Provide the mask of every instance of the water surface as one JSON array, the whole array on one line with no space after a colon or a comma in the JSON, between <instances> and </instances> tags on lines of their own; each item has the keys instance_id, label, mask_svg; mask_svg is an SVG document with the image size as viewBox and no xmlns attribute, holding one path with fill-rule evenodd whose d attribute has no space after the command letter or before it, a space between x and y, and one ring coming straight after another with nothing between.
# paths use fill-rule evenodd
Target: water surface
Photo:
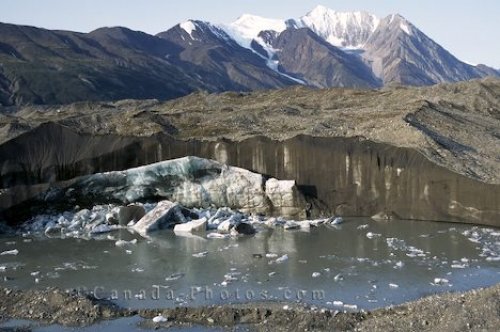
<instances>
[{"instance_id":1,"label":"water surface","mask_svg":"<svg viewBox=\"0 0 500 332\"><path fill-rule=\"evenodd\" d=\"M121 247L115 246L115 241L103 239L51 239L44 236L4 237L0 239L0 253L17 249L19 253L0 255L0 278L4 287L43 288L49 286L95 292L96 297L111 297L119 305L135 308L171 307L181 305L191 306L267 300L278 301L297 301L339 309L369 309L397 304L433 293L468 289L500 283L500 230L457 224L414 221L378 222L368 219L348 219L339 227L323 226L312 228L310 232L263 229L254 236L224 239L211 239L204 236L178 236L170 231L161 231L149 240L138 237L138 243ZM118 239L130 240L137 237L123 230L112 235Z\"/></svg>"}]
</instances>

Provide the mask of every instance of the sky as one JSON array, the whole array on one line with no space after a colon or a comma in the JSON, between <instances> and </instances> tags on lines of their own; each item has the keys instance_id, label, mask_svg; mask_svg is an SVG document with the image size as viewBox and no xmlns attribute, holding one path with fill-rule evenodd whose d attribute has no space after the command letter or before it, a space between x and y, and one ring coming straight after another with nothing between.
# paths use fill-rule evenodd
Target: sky
<instances>
[{"instance_id":1,"label":"sky","mask_svg":"<svg viewBox=\"0 0 500 332\"><path fill-rule=\"evenodd\" d=\"M463 61L474 64L482 63L500 69L500 0L312 0L174 0L0 0L0 22L28 25L46 28L88 32L103 26L124 26L132 29L154 34L167 30L173 26L188 19L198 19L215 23L230 23L245 13L274 18L297 18L304 15L319 4L339 11L365 10L381 17L394 13L400 13L430 37Z\"/></svg>"}]
</instances>

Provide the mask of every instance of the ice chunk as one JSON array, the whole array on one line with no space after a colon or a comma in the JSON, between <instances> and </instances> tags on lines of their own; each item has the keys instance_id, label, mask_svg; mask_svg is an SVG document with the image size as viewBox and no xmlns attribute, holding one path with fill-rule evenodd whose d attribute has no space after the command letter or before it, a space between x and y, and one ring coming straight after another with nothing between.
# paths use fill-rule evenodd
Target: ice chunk
<instances>
[{"instance_id":1,"label":"ice chunk","mask_svg":"<svg viewBox=\"0 0 500 332\"><path fill-rule=\"evenodd\" d=\"M288 258L289 258L287 254L285 254L275 260L276 263L279 264L284 262L288 260Z\"/></svg>"},{"instance_id":2,"label":"ice chunk","mask_svg":"<svg viewBox=\"0 0 500 332\"><path fill-rule=\"evenodd\" d=\"M183 277L184 277L185 274L183 273L175 273L165 278L166 281L174 281L179 279Z\"/></svg>"},{"instance_id":3,"label":"ice chunk","mask_svg":"<svg viewBox=\"0 0 500 332\"><path fill-rule=\"evenodd\" d=\"M342 281L344 278L342 274L337 274L336 276L335 274L334 281L339 282L337 281Z\"/></svg>"},{"instance_id":4,"label":"ice chunk","mask_svg":"<svg viewBox=\"0 0 500 332\"><path fill-rule=\"evenodd\" d=\"M227 219L219 223L217 227L217 231L223 233L229 233L229 232L233 226L233 225L229 219Z\"/></svg>"},{"instance_id":5,"label":"ice chunk","mask_svg":"<svg viewBox=\"0 0 500 332\"><path fill-rule=\"evenodd\" d=\"M399 288L399 285L398 285L394 283L389 283L389 287L393 289Z\"/></svg>"},{"instance_id":6,"label":"ice chunk","mask_svg":"<svg viewBox=\"0 0 500 332\"><path fill-rule=\"evenodd\" d=\"M334 219L330 221L330 224L333 225L337 225L343 223L344 221L342 217L335 217Z\"/></svg>"},{"instance_id":7,"label":"ice chunk","mask_svg":"<svg viewBox=\"0 0 500 332\"><path fill-rule=\"evenodd\" d=\"M185 219L178 203L174 203L166 200L158 203L156 207L137 222L132 228L136 231L143 236L153 231L168 227L178 223L185 222Z\"/></svg>"},{"instance_id":8,"label":"ice chunk","mask_svg":"<svg viewBox=\"0 0 500 332\"><path fill-rule=\"evenodd\" d=\"M317 278L321 276L321 273L319 272L313 272L312 275L313 278Z\"/></svg>"},{"instance_id":9,"label":"ice chunk","mask_svg":"<svg viewBox=\"0 0 500 332\"><path fill-rule=\"evenodd\" d=\"M90 233L92 235L101 234L110 232L114 230L116 230L116 228L106 224L102 224L93 228Z\"/></svg>"},{"instance_id":10,"label":"ice chunk","mask_svg":"<svg viewBox=\"0 0 500 332\"><path fill-rule=\"evenodd\" d=\"M450 283L449 282L449 280L444 278L434 278L434 284L438 285L442 285Z\"/></svg>"},{"instance_id":11,"label":"ice chunk","mask_svg":"<svg viewBox=\"0 0 500 332\"><path fill-rule=\"evenodd\" d=\"M300 227L302 226L298 223L294 221L286 221L286 222L283 227L284 227L285 230L294 230L302 228Z\"/></svg>"},{"instance_id":12,"label":"ice chunk","mask_svg":"<svg viewBox=\"0 0 500 332\"><path fill-rule=\"evenodd\" d=\"M160 314L157 316L156 316L152 319L154 323L160 323L167 322L168 320L168 319Z\"/></svg>"},{"instance_id":13,"label":"ice chunk","mask_svg":"<svg viewBox=\"0 0 500 332\"><path fill-rule=\"evenodd\" d=\"M204 257L208 255L208 251L202 251L204 252L201 252L197 253L191 255L194 257L199 258Z\"/></svg>"},{"instance_id":14,"label":"ice chunk","mask_svg":"<svg viewBox=\"0 0 500 332\"><path fill-rule=\"evenodd\" d=\"M207 234L207 238L218 239L224 239L229 237L229 235L227 234L223 234L215 232Z\"/></svg>"},{"instance_id":15,"label":"ice chunk","mask_svg":"<svg viewBox=\"0 0 500 332\"><path fill-rule=\"evenodd\" d=\"M395 268L402 268L404 266L404 262L400 261L399 261L395 263Z\"/></svg>"},{"instance_id":16,"label":"ice chunk","mask_svg":"<svg viewBox=\"0 0 500 332\"><path fill-rule=\"evenodd\" d=\"M381 234L370 232L369 231L366 235L367 238L372 239L378 237L382 236L381 235Z\"/></svg>"},{"instance_id":17,"label":"ice chunk","mask_svg":"<svg viewBox=\"0 0 500 332\"><path fill-rule=\"evenodd\" d=\"M48 225L44 232L46 236L50 237L51 236L56 235L60 235L62 230L62 227L59 225L49 224L51 225Z\"/></svg>"},{"instance_id":18,"label":"ice chunk","mask_svg":"<svg viewBox=\"0 0 500 332\"><path fill-rule=\"evenodd\" d=\"M134 239L130 241L120 240L116 241L115 244L115 245L119 247L123 247L129 245L133 245L137 243L137 239Z\"/></svg>"},{"instance_id":19,"label":"ice chunk","mask_svg":"<svg viewBox=\"0 0 500 332\"><path fill-rule=\"evenodd\" d=\"M358 309L357 305L348 304L344 304L343 307L348 310L356 310Z\"/></svg>"},{"instance_id":20,"label":"ice chunk","mask_svg":"<svg viewBox=\"0 0 500 332\"><path fill-rule=\"evenodd\" d=\"M206 231L207 222L207 218L200 218L202 219L194 220L184 223L175 225L174 227L174 231L175 233L180 232L202 232Z\"/></svg>"},{"instance_id":21,"label":"ice chunk","mask_svg":"<svg viewBox=\"0 0 500 332\"><path fill-rule=\"evenodd\" d=\"M1 252L0 255L0 256L9 255L17 255L19 252L19 250L15 249L11 250L9 250Z\"/></svg>"}]
</instances>

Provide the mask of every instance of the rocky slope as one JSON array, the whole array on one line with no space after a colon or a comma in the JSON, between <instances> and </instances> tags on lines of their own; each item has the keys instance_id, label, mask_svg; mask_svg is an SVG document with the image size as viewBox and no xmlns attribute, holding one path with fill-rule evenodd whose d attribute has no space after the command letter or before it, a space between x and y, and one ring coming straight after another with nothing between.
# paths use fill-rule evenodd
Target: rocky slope
<instances>
[{"instance_id":1,"label":"rocky slope","mask_svg":"<svg viewBox=\"0 0 500 332\"><path fill-rule=\"evenodd\" d=\"M381 20L377 28L369 38L364 46L363 58L370 63L376 76L381 78L384 83L397 83L407 85L428 85L443 82L451 82L468 80L483 76L483 72L477 68L460 61L403 17L399 15L391 15Z\"/></svg>"},{"instance_id":2,"label":"rocky slope","mask_svg":"<svg viewBox=\"0 0 500 332\"><path fill-rule=\"evenodd\" d=\"M306 28L300 29L287 29L270 41L270 45L275 49L279 50L274 54L279 64L280 71L305 82L309 85L314 87L345 86L363 88L371 88L380 86L380 82L372 73L370 68L363 63L361 59L349 55L325 41L312 31Z\"/></svg>"}]
</instances>

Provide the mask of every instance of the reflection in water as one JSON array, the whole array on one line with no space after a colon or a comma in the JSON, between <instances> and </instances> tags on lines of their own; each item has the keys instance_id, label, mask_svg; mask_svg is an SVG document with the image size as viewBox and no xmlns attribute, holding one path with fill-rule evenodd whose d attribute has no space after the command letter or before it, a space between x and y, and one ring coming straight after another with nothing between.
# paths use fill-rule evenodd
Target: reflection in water
<instances>
[{"instance_id":1,"label":"reflection in water","mask_svg":"<svg viewBox=\"0 0 500 332\"><path fill-rule=\"evenodd\" d=\"M338 227L321 226L308 232L263 229L254 236L228 239L207 239L204 235L177 236L171 231L160 232L148 240L139 239L138 243L117 247L114 241L104 240L58 239L13 237L0 239L0 252L18 249L18 255L0 255L0 274L3 278L3 286L25 288L55 286L66 288L84 287L90 290L96 289L99 296L114 296L118 304L134 307L164 307L178 305L196 305L254 300L298 300L333 307L341 302L368 309L404 302L430 293L454 290L462 290L494 284L500 281L500 267L497 262L500 255L500 233L490 229L453 224L403 221L390 223L373 221L366 219L350 219ZM112 235L117 239L132 240L135 235L123 230ZM446 278L450 283L434 285L435 278Z\"/></svg>"}]
</instances>

